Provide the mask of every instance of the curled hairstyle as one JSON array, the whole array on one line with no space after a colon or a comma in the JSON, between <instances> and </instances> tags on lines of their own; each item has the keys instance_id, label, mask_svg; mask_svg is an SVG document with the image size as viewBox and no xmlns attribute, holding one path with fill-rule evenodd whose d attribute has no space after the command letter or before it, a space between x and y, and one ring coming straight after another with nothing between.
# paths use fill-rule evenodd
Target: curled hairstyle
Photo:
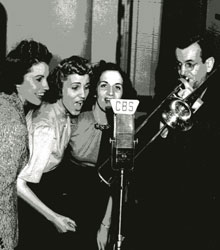
<instances>
[{"instance_id":1,"label":"curled hairstyle","mask_svg":"<svg viewBox=\"0 0 220 250\"><path fill-rule=\"evenodd\" d=\"M52 55L49 51L47 47L41 43L33 40L22 40L16 47L9 52L4 61L2 67L0 78L1 81L0 86L0 90L10 94L14 92L17 92L16 85L21 85L24 79L24 75L28 73L33 65L42 62L49 64L51 59L52 59Z\"/></svg>"},{"instance_id":2,"label":"curled hairstyle","mask_svg":"<svg viewBox=\"0 0 220 250\"><path fill-rule=\"evenodd\" d=\"M101 60L101 61L93 66L93 75L91 81L91 85L89 95L86 102L87 108L88 108L95 104L96 101L97 89L99 83L100 77L102 73L109 70L118 71L120 74L123 80L123 92L122 99L136 99L137 97L137 93L135 89L134 89L130 80L126 73L120 68L120 66L114 63L110 62L106 62L103 60Z\"/></svg>"},{"instance_id":3,"label":"curled hairstyle","mask_svg":"<svg viewBox=\"0 0 220 250\"><path fill-rule=\"evenodd\" d=\"M92 74L92 69L90 63L89 65L88 60L83 58L79 56L71 56L71 57L64 59L54 68L52 72L51 71L48 78L49 92L48 90L45 96L45 101L52 103L56 102L57 100L62 98L62 94L63 84L65 80L66 80L68 76L73 74L84 75L88 74L90 78Z\"/></svg>"}]
</instances>

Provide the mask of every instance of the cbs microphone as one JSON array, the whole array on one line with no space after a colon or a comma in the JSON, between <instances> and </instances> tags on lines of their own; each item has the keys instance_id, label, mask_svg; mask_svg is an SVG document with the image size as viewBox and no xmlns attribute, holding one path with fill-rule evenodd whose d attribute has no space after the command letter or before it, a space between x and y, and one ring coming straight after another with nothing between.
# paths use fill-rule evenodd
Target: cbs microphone
<instances>
[{"instance_id":1,"label":"cbs microphone","mask_svg":"<svg viewBox=\"0 0 220 250\"><path fill-rule=\"evenodd\" d=\"M113 170L127 169L130 170L133 168L134 158L134 146L135 142L134 138L135 132L135 124L134 119L136 110L139 104L139 100L125 99L113 99L110 100L114 115L113 122L114 126L112 144L111 165Z\"/></svg>"}]
</instances>

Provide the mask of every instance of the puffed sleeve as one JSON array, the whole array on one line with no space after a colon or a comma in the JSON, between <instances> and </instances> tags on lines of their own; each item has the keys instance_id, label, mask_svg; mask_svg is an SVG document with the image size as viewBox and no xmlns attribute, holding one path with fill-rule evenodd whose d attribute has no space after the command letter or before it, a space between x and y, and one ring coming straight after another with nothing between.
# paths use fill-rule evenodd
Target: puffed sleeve
<instances>
[{"instance_id":1,"label":"puffed sleeve","mask_svg":"<svg viewBox=\"0 0 220 250\"><path fill-rule=\"evenodd\" d=\"M28 148L27 141L27 132L26 128L23 124L19 123L15 120L4 123L0 123L0 194L4 190L16 180L18 173L22 166L21 164L27 162L27 155L28 157L27 148Z\"/></svg>"},{"instance_id":2,"label":"puffed sleeve","mask_svg":"<svg viewBox=\"0 0 220 250\"><path fill-rule=\"evenodd\" d=\"M38 125L29 135L29 136L30 158L28 163L24 168L19 175L19 178L21 178L29 182L37 183L40 182L41 177L49 163L53 148L55 138L55 134L52 126L44 125Z\"/></svg>"}]
</instances>

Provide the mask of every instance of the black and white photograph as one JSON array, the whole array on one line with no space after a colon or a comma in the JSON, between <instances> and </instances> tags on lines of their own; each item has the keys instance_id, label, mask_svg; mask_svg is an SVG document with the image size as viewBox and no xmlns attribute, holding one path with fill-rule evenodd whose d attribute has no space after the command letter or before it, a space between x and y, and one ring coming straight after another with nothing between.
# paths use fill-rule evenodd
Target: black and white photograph
<instances>
[{"instance_id":1,"label":"black and white photograph","mask_svg":"<svg viewBox=\"0 0 220 250\"><path fill-rule=\"evenodd\" d=\"M219 178L220 154L220 69L220 0L15 0L0 0L0 250L140 250L220 250L220 182Z\"/></svg>"}]
</instances>

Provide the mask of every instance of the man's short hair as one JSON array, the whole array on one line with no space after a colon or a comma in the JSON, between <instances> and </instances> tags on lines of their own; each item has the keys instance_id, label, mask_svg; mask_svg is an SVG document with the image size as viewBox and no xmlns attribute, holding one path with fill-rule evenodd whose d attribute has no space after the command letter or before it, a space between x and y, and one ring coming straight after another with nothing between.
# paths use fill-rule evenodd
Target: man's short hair
<instances>
[{"instance_id":1,"label":"man's short hair","mask_svg":"<svg viewBox=\"0 0 220 250\"><path fill-rule=\"evenodd\" d=\"M205 32L197 33L191 33L185 34L187 33L182 34L177 37L176 45L176 49L177 48L183 49L186 48L192 44L197 42L201 49L201 57L203 62L205 62L206 59L210 57L214 57L214 58L218 57L218 53L216 51L217 48L216 47L217 37L210 31L203 31Z\"/></svg>"}]
</instances>

